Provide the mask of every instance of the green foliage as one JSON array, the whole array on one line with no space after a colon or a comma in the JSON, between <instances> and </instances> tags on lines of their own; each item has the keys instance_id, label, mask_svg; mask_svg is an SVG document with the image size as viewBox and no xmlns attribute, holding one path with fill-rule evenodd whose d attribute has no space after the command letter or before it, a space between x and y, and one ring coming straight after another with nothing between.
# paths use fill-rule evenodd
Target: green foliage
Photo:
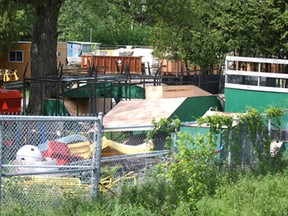
<instances>
[{"instance_id":1,"label":"green foliage","mask_svg":"<svg viewBox=\"0 0 288 216\"><path fill-rule=\"evenodd\" d=\"M203 117L197 119L197 122L199 125L200 126L206 123L207 123L210 128L210 133L217 134L219 134L224 127L229 131L231 131L232 130L233 118L232 116L214 115L213 116L209 116Z\"/></svg>"},{"instance_id":2,"label":"green foliage","mask_svg":"<svg viewBox=\"0 0 288 216\"><path fill-rule=\"evenodd\" d=\"M196 65L200 65L203 68L217 63L221 63L225 55L232 52L236 55L242 56L284 58L287 56L287 24L287 1L283 0L277 1L270 0L264 1L247 1L243 0L237 1L228 0L222 1L187 1L189 0L181 1L170 0L165 2L164 6L159 4L154 7L157 16L157 23L154 25L151 43L155 49L155 54L160 57L170 58L176 60L182 59L186 62Z\"/></svg>"},{"instance_id":3,"label":"green foliage","mask_svg":"<svg viewBox=\"0 0 288 216\"><path fill-rule=\"evenodd\" d=\"M171 138L172 133L176 132L176 131L179 127L181 123L181 121L177 118L172 120L164 119L166 118L162 118L158 121L157 122L154 118L152 121L153 126L154 125L153 129L148 132L146 136L146 142L154 137L157 133L161 131L166 133L167 134L166 139L165 146L169 149L173 148L172 147L172 136Z\"/></svg>"},{"instance_id":4,"label":"green foliage","mask_svg":"<svg viewBox=\"0 0 288 216\"><path fill-rule=\"evenodd\" d=\"M261 216L268 215L286 215L288 210L287 197L288 192L287 183L287 170L286 173L282 175L268 175L264 177L254 177L250 175L242 178L236 183L224 185L218 188L215 196L207 196L197 203L198 210L196 215L226 216L231 215L257 215Z\"/></svg>"},{"instance_id":5,"label":"green foliage","mask_svg":"<svg viewBox=\"0 0 288 216\"><path fill-rule=\"evenodd\" d=\"M253 155L256 154L256 159L251 158L251 163L250 161L251 168L255 169L255 171L266 172L272 169L276 169L275 166L276 160L271 160L270 149L270 145L272 141L269 135L268 129L269 119L273 122L279 127L281 123L279 118L284 115L284 110L280 108L274 107L270 107L262 113L255 109L249 108L246 113L237 115L239 125L232 127L233 122L233 118L230 116L221 116L217 115L204 117L198 119L197 121L199 125L207 124L210 128L210 136L216 141L215 134L221 134L222 138L222 144L225 144L227 150L232 152L233 156L234 165L238 165L243 162L241 150L242 148L241 146L248 141L252 147L252 152L249 153Z\"/></svg>"},{"instance_id":6,"label":"green foliage","mask_svg":"<svg viewBox=\"0 0 288 216\"><path fill-rule=\"evenodd\" d=\"M268 136L268 131L267 126L263 123L265 123L265 119L264 119L263 115L260 114L258 110L251 108L244 114L238 116L239 118L239 123L245 125L245 126L247 129L248 134L250 142L252 143L256 143L257 142L257 138L259 135L259 133L264 136L265 145L266 144L268 144L269 140L266 139L270 138L266 136Z\"/></svg>"},{"instance_id":7,"label":"green foliage","mask_svg":"<svg viewBox=\"0 0 288 216\"><path fill-rule=\"evenodd\" d=\"M267 119L270 119L275 122L278 127L281 125L280 118L281 117L285 114L285 110L282 108L274 107L271 107L267 108L264 112L265 116L266 114Z\"/></svg>"},{"instance_id":8,"label":"green foliage","mask_svg":"<svg viewBox=\"0 0 288 216\"><path fill-rule=\"evenodd\" d=\"M256 170L262 172L260 173L271 171L277 169L276 162L276 160L271 160L270 145L272 141L269 135L267 123L269 119L275 121L278 127L280 124L280 117L284 115L284 110L279 108L271 107L265 110L262 115L259 111L255 109L251 108L244 114L238 116L239 120L240 128L244 129L243 133L247 135L252 146L254 151L256 152L257 158L257 166Z\"/></svg>"},{"instance_id":9,"label":"green foliage","mask_svg":"<svg viewBox=\"0 0 288 216\"><path fill-rule=\"evenodd\" d=\"M213 194L216 187L218 183L218 175L217 168L214 161L215 157L214 150L215 152L215 143L213 139L207 141L200 135L195 139L190 135L185 133L183 134L179 134L178 148L178 152L174 155L173 160L171 163L168 162L162 165L163 172L162 173L163 177L166 178L170 185L175 191L177 195L176 202L188 202L191 210L195 207L195 203L203 196L207 194Z\"/></svg>"},{"instance_id":10,"label":"green foliage","mask_svg":"<svg viewBox=\"0 0 288 216\"><path fill-rule=\"evenodd\" d=\"M145 172L145 174L137 184L131 184L131 182L124 182L121 187L118 193L118 198L120 206L121 205L129 204L135 206L141 206L149 211L154 212L158 214L161 214L166 211L171 209L170 201L172 200L172 195L175 199L173 192L177 189L172 188L170 184L167 184L167 180L160 175L158 175L161 170L157 169L153 169Z\"/></svg>"},{"instance_id":11,"label":"green foliage","mask_svg":"<svg viewBox=\"0 0 288 216\"><path fill-rule=\"evenodd\" d=\"M124 13L119 5L111 3L107 1L92 1L88 0L84 1L66 0L61 9L59 20L59 40L62 41L76 40L83 41L90 41L90 35L93 42L99 42L103 44L114 45L124 44L125 45L149 45L149 27L145 26L134 21L128 14Z\"/></svg>"},{"instance_id":12,"label":"green foliage","mask_svg":"<svg viewBox=\"0 0 288 216\"><path fill-rule=\"evenodd\" d=\"M151 42L154 48L156 57L178 60L180 59L194 65L199 65L203 68L206 68L219 61L226 52L223 46L225 44L222 40L221 31L218 31L213 23L216 15L217 9L216 11L217 3L214 1L176 1L170 0L165 2L165 7L158 5L160 13L158 13L157 25L155 25L151 39Z\"/></svg>"},{"instance_id":13,"label":"green foliage","mask_svg":"<svg viewBox=\"0 0 288 216\"><path fill-rule=\"evenodd\" d=\"M10 1L0 0L0 50L4 50L9 47L10 47L12 43L18 40L27 40L27 39L31 40L31 30L32 32L31 23L31 14L28 12L31 11L29 7L15 1Z\"/></svg>"},{"instance_id":14,"label":"green foliage","mask_svg":"<svg viewBox=\"0 0 288 216\"><path fill-rule=\"evenodd\" d=\"M123 167L121 165L117 164L116 163L113 167L107 166L101 166L101 171L100 169L101 175L104 178L108 176L112 176L110 177L115 178L119 172Z\"/></svg>"}]
</instances>

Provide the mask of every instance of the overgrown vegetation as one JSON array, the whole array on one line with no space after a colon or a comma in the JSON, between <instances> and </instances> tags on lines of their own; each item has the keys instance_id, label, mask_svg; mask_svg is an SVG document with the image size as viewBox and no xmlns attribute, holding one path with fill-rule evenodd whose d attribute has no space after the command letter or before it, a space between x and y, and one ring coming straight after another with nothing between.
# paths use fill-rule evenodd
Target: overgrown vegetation
<instances>
[{"instance_id":1,"label":"overgrown vegetation","mask_svg":"<svg viewBox=\"0 0 288 216\"><path fill-rule=\"evenodd\" d=\"M24 206L16 206L10 209L2 209L2 215L285 215L288 209L288 189L287 184L288 170L285 159L280 155L271 158L268 146L271 142L266 124L272 121L280 123L280 119L284 114L284 110L277 108L268 108L262 115L256 109L250 109L235 120L230 116L224 116L216 115L198 119L199 125L209 124L210 130L208 134L204 136L200 134L196 137L186 133L178 133L177 146L179 150L164 162L155 167L145 171L145 175L138 179L137 184L128 180L120 183L117 188L113 188L114 193L106 192L101 194L98 200L92 201L75 194L65 195L64 200L64 205L54 209L28 208ZM231 132L239 136L244 130L251 143L255 158L245 164L238 160L235 147L243 139L243 135L237 140L232 140ZM230 151L235 153L235 158L233 166L225 160L219 161L215 150L219 132L222 136L222 141L231 148ZM154 121L155 129L147 136L152 136L159 129L171 133L180 125L162 119L158 125ZM235 121L239 122L235 127Z\"/></svg>"}]
</instances>

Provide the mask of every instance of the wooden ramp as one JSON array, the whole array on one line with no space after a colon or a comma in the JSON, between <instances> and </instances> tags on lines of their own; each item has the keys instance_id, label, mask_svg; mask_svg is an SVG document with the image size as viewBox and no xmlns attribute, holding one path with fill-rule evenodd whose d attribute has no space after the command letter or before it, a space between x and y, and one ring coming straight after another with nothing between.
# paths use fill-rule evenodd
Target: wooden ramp
<instances>
[{"instance_id":1,"label":"wooden ramp","mask_svg":"<svg viewBox=\"0 0 288 216\"><path fill-rule=\"evenodd\" d=\"M160 86L147 86L145 87L146 99L152 99L157 100L161 98L169 98L188 97L204 96L208 96L212 95L212 94L194 85L173 85L175 86L167 85L162 85Z\"/></svg>"},{"instance_id":2,"label":"wooden ramp","mask_svg":"<svg viewBox=\"0 0 288 216\"><path fill-rule=\"evenodd\" d=\"M123 127L144 126L151 125L154 118L157 122L162 118L167 118L171 117L178 108L186 99L185 97L181 98L169 98L154 100L142 100L122 101L115 106L112 110L105 115L103 120L104 124L104 127Z\"/></svg>"}]
</instances>

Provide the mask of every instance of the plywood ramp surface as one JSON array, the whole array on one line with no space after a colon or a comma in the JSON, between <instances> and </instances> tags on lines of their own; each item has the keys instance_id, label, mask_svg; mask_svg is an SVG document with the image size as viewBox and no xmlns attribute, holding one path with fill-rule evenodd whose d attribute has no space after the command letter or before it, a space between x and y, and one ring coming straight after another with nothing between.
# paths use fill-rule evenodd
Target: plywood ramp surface
<instances>
[{"instance_id":1,"label":"plywood ramp surface","mask_svg":"<svg viewBox=\"0 0 288 216\"><path fill-rule=\"evenodd\" d=\"M163 118L169 118L186 99L185 97L183 98L169 98L154 100L142 100L126 101L122 101L115 106L112 110L105 115L103 120L104 122L104 127L112 127L135 126L144 126L151 125L153 118L157 121Z\"/></svg>"},{"instance_id":2,"label":"plywood ramp surface","mask_svg":"<svg viewBox=\"0 0 288 216\"><path fill-rule=\"evenodd\" d=\"M196 86L192 85L181 85L171 86L165 85L167 86L148 86L145 88L146 98L146 99L150 99L169 98L188 97L204 96L208 96L212 95L212 94Z\"/></svg>"}]
</instances>

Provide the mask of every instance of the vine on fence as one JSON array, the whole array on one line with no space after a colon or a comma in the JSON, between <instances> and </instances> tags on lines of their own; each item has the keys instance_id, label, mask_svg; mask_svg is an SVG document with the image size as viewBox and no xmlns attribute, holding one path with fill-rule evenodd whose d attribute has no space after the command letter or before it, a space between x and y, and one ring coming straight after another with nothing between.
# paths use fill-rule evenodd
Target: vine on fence
<instances>
[{"instance_id":1,"label":"vine on fence","mask_svg":"<svg viewBox=\"0 0 288 216\"><path fill-rule=\"evenodd\" d=\"M166 139L165 146L170 149L172 146L172 141L171 134L177 130L181 124L181 121L177 118L170 120L163 118L162 118L158 121L157 122L154 118L152 121L153 126L154 125L153 129L147 133L146 137L146 141L153 139L153 138L157 133L161 131L166 133L167 134Z\"/></svg>"},{"instance_id":2,"label":"vine on fence","mask_svg":"<svg viewBox=\"0 0 288 216\"><path fill-rule=\"evenodd\" d=\"M228 151L233 149L235 161L239 161L240 150L240 146L239 142L240 138L244 138L247 137L257 157L255 162L260 163L270 163L270 149L271 139L269 136L267 124L269 119L275 123L275 125L279 127L281 123L280 118L285 114L284 109L275 107L269 107L261 114L257 109L249 108L246 113L237 115L238 125L233 126L233 121L237 121L230 115L217 115L201 117L197 119L198 125L200 126L206 124L209 126L209 132L206 136L209 143L213 143L215 148L218 139L217 135L221 134L222 138L222 144L225 144ZM169 120L165 119L161 119L157 122L153 120L154 127L152 131L148 132L147 139L151 139L159 131L163 131L167 133L166 146L171 147L172 145L172 141L171 134L181 125L181 121L178 119ZM186 143L192 142L188 140Z\"/></svg>"},{"instance_id":3,"label":"vine on fence","mask_svg":"<svg viewBox=\"0 0 288 216\"><path fill-rule=\"evenodd\" d=\"M249 108L246 113L237 115L239 125L232 127L233 122L233 118L231 116L217 115L204 117L197 120L200 126L205 123L210 126L210 134L209 136L215 140L216 134L220 134L224 128L226 133L222 133L223 142L227 144L229 143L228 152L233 148L234 156L234 160L239 162L240 148L239 142L241 131L243 140L247 136L250 143L257 156L257 162L260 167L262 165L267 166L270 161L270 149L271 139L269 136L267 124L269 119L274 122L276 126L280 127L281 123L280 119L285 113L282 108L273 107L269 107L261 114L258 110L253 108ZM233 139L231 139L230 134L233 128Z\"/></svg>"},{"instance_id":4,"label":"vine on fence","mask_svg":"<svg viewBox=\"0 0 288 216\"><path fill-rule=\"evenodd\" d=\"M168 161L159 165L159 174L169 182L169 187L173 188L173 195L171 198L176 203L188 201L192 211L197 201L207 194L214 194L217 187L221 182L221 176L225 170L215 162L215 150L217 142L218 134L221 134L221 142L234 149L227 149L235 152L234 157L237 157L237 148L241 145L237 142L245 136L248 138L253 150L257 152L257 170L266 171L270 169L271 162L270 151L268 151L270 144L267 128L267 124L268 118L272 118L275 122L280 124L280 118L284 113L281 109L275 108L270 108L264 111L265 115L261 114L255 109L248 109L246 113L240 114L236 118L230 115L218 115L208 116L197 119L198 124L200 127L205 125L209 126L209 132L204 138L204 134L193 135L186 132L177 133L177 141L178 153L173 155L173 162ZM153 121L154 129L148 133L147 138L150 139L160 130L168 133L170 147L171 145L171 135L181 124L179 119L172 121L162 118L159 122ZM236 137L240 139L232 139ZM244 132L246 134L240 134Z\"/></svg>"}]
</instances>

